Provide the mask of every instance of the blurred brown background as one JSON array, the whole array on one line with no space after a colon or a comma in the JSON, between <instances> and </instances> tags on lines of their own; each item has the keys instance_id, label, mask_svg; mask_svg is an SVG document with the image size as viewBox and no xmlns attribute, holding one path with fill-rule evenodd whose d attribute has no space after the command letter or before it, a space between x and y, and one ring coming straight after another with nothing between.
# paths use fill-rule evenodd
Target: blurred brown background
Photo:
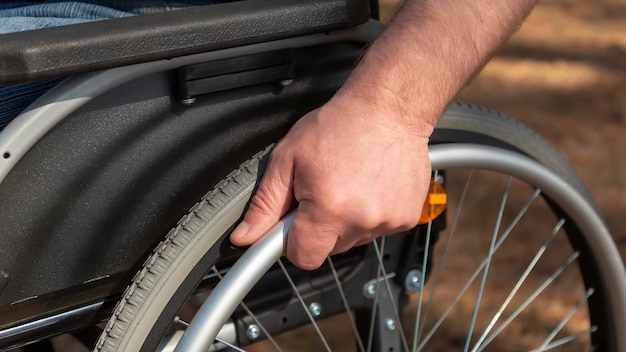
<instances>
[{"instance_id":1,"label":"blurred brown background","mask_svg":"<svg viewBox=\"0 0 626 352\"><path fill-rule=\"evenodd\" d=\"M556 147L575 168L589 187L600 207L623 256L626 257L626 0L544 0L539 3L519 31L490 62L472 84L459 94L459 99L480 104L507 114L532 128ZM381 11L387 19L398 5L398 0L381 0Z\"/></svg>"}]
</instances>

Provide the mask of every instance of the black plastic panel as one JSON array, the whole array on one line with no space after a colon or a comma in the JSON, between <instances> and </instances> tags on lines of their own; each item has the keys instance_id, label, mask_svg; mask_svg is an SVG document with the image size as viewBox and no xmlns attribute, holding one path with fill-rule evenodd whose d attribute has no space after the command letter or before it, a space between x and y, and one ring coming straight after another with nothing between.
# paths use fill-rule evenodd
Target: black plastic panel
<instances>
[{"instance_id":1,"label":"black plastic panel","mask_svg":"<svg viewBox=\"0 0 626 352\"><path fill-rule=\"evenodd\" d=\"M247 0L154 14L67 26L0 35L0 83L10 83L47 78L168 58L301 35L318 33L345 28L367 21L369 17L368 0Z\"/></svg>"},{"instance_id":2,"label":"black plastic panel","mask_svg":"<svg viewBox=\"0 0 626 352\"><path fill-rule=\"evenodd\" d=\"M217 60L212 62L190 65L180 68L177 72L179 87L179 95L181 99L189 99L204 94L270 82L279 82L293 79L293 68L291 56L291 50L280 50L272 52L250 55L229 59Z\"/></svg>"},{"instance_id":3,"label":"black plastic panel","mask_svg":"<svg viewBox=\"0 0 626 352\"><path fill-rule=\"evenodd\" d=\"M294 81L286 87L275 82L266 83L199 96L193 105L187 106L177 100L175 72L165 72L138 79L95 99L52 130L25 156L0 186L0 212L3 216L0 232L0 269L10 278L0 297L0 330L21 319L37 317L120 294L148 254L194 203L229 172L254 153L281 137L299 117L325 102L347 77L361 48L359 44L345 43L292 50Z\"/></svg>"}]
</instances>

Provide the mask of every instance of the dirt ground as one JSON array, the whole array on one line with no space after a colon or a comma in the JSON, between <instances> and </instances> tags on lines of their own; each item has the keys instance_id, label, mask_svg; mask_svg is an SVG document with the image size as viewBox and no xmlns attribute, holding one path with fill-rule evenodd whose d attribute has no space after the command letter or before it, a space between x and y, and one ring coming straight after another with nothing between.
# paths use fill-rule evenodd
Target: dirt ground
<instances>
[{"instance_id":1,"label":"dirt ground","mask_svg":"<svg viewBox=\"0 0 626 352\"><path fill-rule=\"evenodd\" d=\"M460 94L460 99L476 102L498 110L521 121L535 130L556 147L577 170L590 189L601 209L623 256L626 252L626 95L626 3L618 0L583 1L579 0L549 0L540 2L521 29L483 71L471 85Z\"/></svg>"}]
</instances>

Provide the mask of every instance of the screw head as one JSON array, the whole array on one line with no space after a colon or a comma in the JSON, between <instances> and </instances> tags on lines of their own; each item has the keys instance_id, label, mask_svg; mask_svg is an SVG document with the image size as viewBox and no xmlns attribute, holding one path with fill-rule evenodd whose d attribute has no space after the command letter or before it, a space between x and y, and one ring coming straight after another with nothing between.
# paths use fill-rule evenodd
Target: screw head
<instances>
[{"instance_id":1,"label":"screw head","mask_svg":"<svg viewBox=\"0 0 626 352\"><path fill-rule=\"evenodd\" d=\"M374 298L376 293L376 284L372 282L366 285L363 290L365 297L370 298Z\"/></svg>"},{"instance_id":2,"label":"screw head","mask_svg":"<svg viewBox=\"0 0 626 352\"><path fill-rule=\"evenodd\" d=\"M196 98L194 97L191 97L187 98L181 99L181 103L185 105L191 105L195 103L196 102Z\"/></svg>"},{"instance_id":3,"label":"screw head","mask_svg":"<svg viewBox=\"0 0 626 352\"><path fill-rule=\"evenodd\" d=\"M404 288L409 292L413 293L419 291L422 287L422 272L419 270L415 269L410 271L409 271L405 277L404 284Z\"/></svg>"},{"instance_id":4,"label":"screw head","mask_svg":"<svg viewBox=\"0 0 626 352\"><path fill-rule=\"evenodd\" d=\"M284 87L288 86L292 84L294 80L292 79L287 79L279 81L279 84Z\"/></svg>"},{"instance_id":5,"label":"screw head","mask_svg":"<svg viewBox=\"0 0 626 352\"><path fill-rule=\"evenodd\" d=\"M394 320L391 318L386 318L384 324L385 322L385 328L386 326L387 330L392 331L396 329L396 325Z\"/></svg>"},{"instance_id":6,"label":"screw head","mask_svg":"<svg viewBox=\"0 0 626 352\"><path fill-rule=\"evenodd\" d=\"M309 305L309 310L313 317L319 317L321 314L321 306L319 303L315 302L314 302Z\"/></svg>"},{"instance_id":7,"label":"screw head","mask_svg":"<svg viewBox=\"0 0 626 352\"><path fill-rule=\"evenodd\" d=\"M246 335L250 340L254 340L258 338L260 334L260 329L256 324L253 324L249 325L246 331Z\"/></svg>"}]
</instances>

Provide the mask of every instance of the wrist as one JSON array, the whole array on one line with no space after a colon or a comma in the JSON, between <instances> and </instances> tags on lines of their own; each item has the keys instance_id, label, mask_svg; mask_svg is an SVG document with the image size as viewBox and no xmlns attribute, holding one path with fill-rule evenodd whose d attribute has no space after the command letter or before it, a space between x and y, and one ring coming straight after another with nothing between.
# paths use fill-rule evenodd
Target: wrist
<instances>
[{"instance_id":1,"label":"wrist","mask_svg":"<svg viewBox=\"0 0 626 352\"><path fill-rule=\"evenodd\" d=\"M391 89L386 87L382 84L374 84L367 82L343 86L328 103L326 107L340 111L346 111L345 117L356 118L373 128L387 128L395 130L400 134L410 133L414 136L429 138L440 115L440 111L432 112L426 107L430 104L420 104L423 109L419 109L413 104L408 103Z\"/></svg>"}]
</instances>

